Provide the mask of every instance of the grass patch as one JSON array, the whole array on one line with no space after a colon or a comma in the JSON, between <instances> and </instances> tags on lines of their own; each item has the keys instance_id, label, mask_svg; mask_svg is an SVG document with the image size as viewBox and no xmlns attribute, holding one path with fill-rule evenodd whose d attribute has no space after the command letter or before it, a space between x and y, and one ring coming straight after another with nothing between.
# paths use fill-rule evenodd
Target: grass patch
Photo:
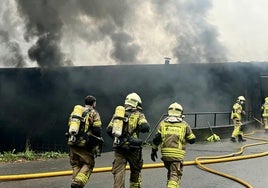
<instances>
[{"instance_id":1,"label":"grass patch","mask_svg":"<svg viewBox=\"0 0 268 188\"><path fill-rule=\"evenodd\" d=\"M68 153L62 152L57 152L53 151L49 152L36 153L35 151L31 150L26 150L25 152L21 152L15 153L15 149L11 151L4 152L1 154L0 155L0 162L15 162L30 161L39 160L54 159L63 158L68 156Z\"/></svg>"},{"instance_id":2,"label":"grass patch","mask_svg":"<svg viewBox=\"0 0 268 188\"><path fill-rule=\"evenodd\" d=\"M67 157L68 155L68 153L64 152L57 152L53 151L47 152L36 152L31 149L31 147L29 139L27 139L26 142L25 147L25 151L23 152L16 152L15 148L11 151L5 151L2 153L0 153L0 162L19 162L26 161L41 160L54 159Z\"/></svg>"}]
</instances>

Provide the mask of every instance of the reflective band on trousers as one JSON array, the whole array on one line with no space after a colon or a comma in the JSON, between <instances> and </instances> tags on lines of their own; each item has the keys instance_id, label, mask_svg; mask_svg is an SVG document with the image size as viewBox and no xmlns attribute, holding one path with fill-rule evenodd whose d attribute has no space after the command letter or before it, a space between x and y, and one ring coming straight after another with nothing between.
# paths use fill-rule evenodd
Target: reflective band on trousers
<instances>
[{"instance_id":1,"label":"reflective band on trousers","mask_svg":"<svg viewBox=\"0 0 268 188\"><path fill-rule=\"evenodd\" d=\"M178 186L178 182L177 182L173 180L169 180L167 183L167 188L180 188Z\"/></svg>"},{"instance_id":2,"label":"reflective band on trousers","mask_svg":"<svg viewBox=\"0 0 268 188\"><path fill-rule=\"evenodd\" d=\"M141 183L139 182L130 182L130 188L141 188Z\"/></svg>"},{"instance_id":3,"label":"reflective band on trousers","mask_svg":"<svg viewBox=\"0 0 268 188\"><path fill-rule=\"evenodd\" d=\"M88 180L90 175L89 176L89 172L87 175L83 173L79 172L75 178L75 181L79 181L85 186Z\"/></svg>"}]
</instances>

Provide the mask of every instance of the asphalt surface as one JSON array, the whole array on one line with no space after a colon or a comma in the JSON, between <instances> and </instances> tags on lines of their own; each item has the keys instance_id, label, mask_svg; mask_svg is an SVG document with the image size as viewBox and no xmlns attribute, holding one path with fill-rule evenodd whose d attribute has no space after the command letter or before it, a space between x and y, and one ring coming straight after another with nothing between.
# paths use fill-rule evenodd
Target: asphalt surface
<instances>
[{"instance_id":1,"label":"asphalt surface","mask_svg":"<svg viewBox=\"0 0 268 188\"><path fill-rule=\"evenodd\" d=\"M268 156L262 157L235 161L207 164L206 166L241 179L256 188L267 188L268 182L267 176L268 174ZM181 188L234 188L247 187L230 179L210 173L200 169L195 165L187 165L184 168L181 184ZM71 170L68 158L59 159L42 161L7 163L0 164L0 176L6 175L27 174L49 172L53 172ZM249 139L245 142L241 143L232 143L227 139L223 139L219 142L210 143L208 142L201 142L191 145L187 145L185 160L185 162L193 161L196 157L203 156L218 156L225 155L239 151L242 146L247 144L263 142ZM5 181L0 181L0 188L59 188L70 187L71 175L64 175L66 176L61 176L45 178ZM166 183L166 169L159 167L161 168L145 169L142 170L143 184L143 188L164 188ZM88 188L113 188L113 177L111 172L105 172L103 173L93 173L90 178L90 180L85 187ZM113 152L102 153L102 156L96 159L96 167L110 167L113 160ZM252 147L246 148L242 155L256 154L268 151L268 144L265 144ZM151 164L153 163L150 158L150 147L144 147L143 152L144 164ZM251 136L268 139L268 135L261 132ZM129 187L129 171L126 172L126 187ZM161 159L158 159L155 163L161 163ZM161 155L158 151L159 158Z\"/></svg>"}]
</instances>

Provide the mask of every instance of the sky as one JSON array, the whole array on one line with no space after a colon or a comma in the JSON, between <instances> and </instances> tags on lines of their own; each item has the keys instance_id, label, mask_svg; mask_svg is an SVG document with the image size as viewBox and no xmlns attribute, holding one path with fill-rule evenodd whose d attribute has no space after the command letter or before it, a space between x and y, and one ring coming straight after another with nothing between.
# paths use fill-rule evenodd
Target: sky
<instances>
[{"instance_id":1,"label":"sky","mask_svg":"<svg viewBox=\"0 0 268 188\"><path fill-rule=\"evenodd\" d=\"M268 62L268 39L267 35L268 31L267 16L268 1L262 0L250 1L252 0L213 0L213 7L210 13L210 17L209 19L218 29L220 36L219 40L221 41L224 46L226 46L229 52L228 59L230 61L242 61L240 62L249 61L263 61Z\"/></svg>"},{"instance_id":2,"label":"sky","mask_svg":"<svg viewBox=\"0 0 268 188\"><path fill-rule=\"evenodd\" d=\"M132 64L163 64L165 56L171 58L170 63L200 63L243 62L268 62L268 42L266 35L268 31L267 16L268 0L168 0L164 1L160 0L109 0L82 0L78 1L72 0L2 0L0 7L0 67L27 67L38 66L42 67L59 66L86 66Z\"/></svg>"}]
</instances>

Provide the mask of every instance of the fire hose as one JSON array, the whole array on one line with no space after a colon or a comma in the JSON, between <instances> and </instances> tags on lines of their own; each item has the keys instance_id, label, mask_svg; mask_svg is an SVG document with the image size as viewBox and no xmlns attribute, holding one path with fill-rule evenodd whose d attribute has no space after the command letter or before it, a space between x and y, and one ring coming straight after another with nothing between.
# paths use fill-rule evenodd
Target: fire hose
<instances>
[{"instance_id":1,"label":"fire hose","mask_svg":"<svg viewBox=\"0 0 268 188\"><path fill-rule=\"evenodd\" d=\"M248 136L248 134L244 136L249 139L264 141L262 142L256 143L243 145L238 152L220 156L205 156L197 157L195 160L191 161L187 161L183 162L184 166L196 165L201 169L233 180L249 188L250 188L254 187L248 183L240 179L230 175L222 173L210 168L206 167L205 164L219 163L223 162L227 162L254 158L263 157L268 155L268 152L263 152L255 154L243 155L241 155L243 152L245 148L264 144L268 144L268 140ZM0 181L7 181L22 180L27 179L51 177L72 175L72 170L68 170L66 171L51 172L39 173L28 174L6 175L0 175ZM155 163L153 164L144 164L142 169L160 168L164 167L163 163ZM100 167L98 168L94 168L93 173L97 173L108 172L112 170L112 167ZM128 165L126 168L128 171L130 168Z\"/></svg>"},{"instance_id":2,"label":"fire hose","mask_svg":"<svg viewBox=\"0 0 268 188\"><path fill-rule=\"evenodd\" d=\"M204 165L207 160L211 160L214 161L214 162L223 160L224 162L237 160L244 159L248 159L252 158L261 157L268 155L268 152L258 153L259 154L249 155L239 156L237 155L241 155L246 147L250 147L259 145L268 144L268 140L267 139L263 139L251 137L249 136L244 136L247 138L255 140L260 140L264 141L264 142L249 144L243 145L238 152L220 156L211 156L197 157L195 160L196 163L199 168L206 171L228 178L241 184L248 188L253 188L253 186L248 183L247 182L236 177L225 173L220 172L211 168L209 168ZM254 131L253 133L250 134L254 134Z\"/></svg>"}]
</instances>

